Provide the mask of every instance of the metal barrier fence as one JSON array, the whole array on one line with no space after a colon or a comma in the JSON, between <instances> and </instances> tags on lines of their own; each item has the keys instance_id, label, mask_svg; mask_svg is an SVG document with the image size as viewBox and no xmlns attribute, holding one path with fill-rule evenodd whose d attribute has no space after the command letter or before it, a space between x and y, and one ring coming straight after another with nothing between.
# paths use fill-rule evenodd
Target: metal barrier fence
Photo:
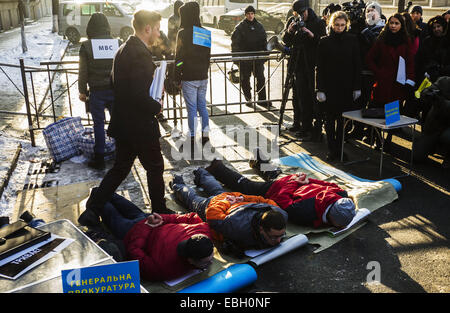
<instances>
[{"instance_id":1,"label":"metal barrier fence","mask_svg":"<svg viewBox=\"0 0 450 313\"><path fill-rule=\"evenodd\" d=\"M287 65L287 59L282 57L279 52L264 52L215 54L211 55L207 97L207 106L210 117L228 115L255 113L260 113L264 111L279 111L279 106L281 102ZM80 116L84 125L92 125L92 120L85 106L78 98L78 87L71 92L71 88L78 83L78 61L40 62L41 67L26 67L22 58L19 66L3 64L3 66L20 67L23 88L21 93L24 98L31 142L35 147L35 132L42 129L61 118L66 117ZM253 76L253 101L246 101L242 91L242 86L240 81L231 82L229 76L233 66L236 70L242 62L252 62L254 68L255 62L265 60L265 83L267 98L273 105L269 107L264 107L257 105L264 100L255 100L258 93L256 89L256 80ZM173 121L175 127L187 117L187 111L181 94L171 96L165 92L163 99L163 114L166 119ZM39 74L42 81L45 73L48 80L47 89L41 101L38 101L35 91L35 76ZM25 114L9 111L0 111L3 114ZM10 79L11 83L20 91L17 85ZM107 113L105 122L108 123L109 119ZM75 93L77 99L73 99Z\"/></svg>"}]
</instances>

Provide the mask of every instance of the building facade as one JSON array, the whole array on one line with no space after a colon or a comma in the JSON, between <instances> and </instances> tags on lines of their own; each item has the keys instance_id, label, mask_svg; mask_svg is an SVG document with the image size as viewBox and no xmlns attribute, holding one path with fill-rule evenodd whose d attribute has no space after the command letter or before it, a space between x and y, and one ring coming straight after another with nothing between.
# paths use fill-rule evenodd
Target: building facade
<instances>
[{"instance_id":1,"label":"building facade","mask_svg":"<svg viewBox=\"0 0 450 313\"><path fill-rule=\"evenodd\" d=\"M20 22L19 20L18 1L16 0L0 0L0 31L6 31L12 28L18 27ZM52 12L51 11L51 0L23 0L26 8L26 20L37 20L45 16L50 16Z\"/></svg>"}]
</instances>

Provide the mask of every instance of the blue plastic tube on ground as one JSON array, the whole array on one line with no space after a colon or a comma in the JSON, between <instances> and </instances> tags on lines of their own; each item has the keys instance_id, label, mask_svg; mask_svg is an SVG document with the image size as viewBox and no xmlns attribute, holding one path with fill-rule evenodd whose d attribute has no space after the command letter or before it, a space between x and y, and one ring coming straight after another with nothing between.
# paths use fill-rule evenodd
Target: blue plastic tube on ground
<instances>
[{"instance_id":1,"label":"blue plastic tube on ground","mask_svg":"<svg viewBox=\"0 0 450 313\"><path fill-rule=\"evenodd\" d=\"M236 291L249 285L256 281L257 277L255 269L250 264L235 264L225 269L206 279L188 287L177 292L180 293L228 293Z\"/></svg>"}]
</instances>

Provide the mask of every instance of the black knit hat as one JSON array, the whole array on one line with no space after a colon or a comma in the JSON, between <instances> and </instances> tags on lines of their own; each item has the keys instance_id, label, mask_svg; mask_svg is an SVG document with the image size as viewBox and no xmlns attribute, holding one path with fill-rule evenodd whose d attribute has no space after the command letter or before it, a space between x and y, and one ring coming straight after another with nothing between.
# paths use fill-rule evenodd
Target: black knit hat
<instances>
[{"instance_id":1,"label":"black knit hat","mask_svg":"<svg viewBox=\"0 0 450 313\"><path fill-rule=\"evenodd\" d=\"M197 234L192 236L188 239L180 242L177 247L177 251L180 256L187 258L197 259L201 259L210 256L213 251L213 244L210 238L205 235L201 234Z\"/></svg>"},{"instance_id":2,"label":"black knit hat","mask_svg":"<svg viewBox=\"0 0 450 313\"><path fill-rule=\"evenodd\" d=\"M298 13L300 13L308 9L309 7L309 0L296 0L295 2L294 0L292 7L294 12L295 10Z\"/></svg>"},{"instance_id":3,"label":"black knit hat","mask_svg":"<svg viewBox=\"0 0 450 313\"><path fill-rule=\"evenodd\" d=\"M411 11L411 13L416 12L421 14L421 15L423 14L423 10L421 6L416 5L416 7L415 5Z\"/></svg>"},{"instance_id":4,"label":"black knit hat","mask_svg":"<svg viewBox=\"0 0 450 313\"><path fill-rule=\"evenodd\" d=\"M255 12L255 8L252 6L250 5L246 7L245 10L245 14L249 13L250 12L256 13Z\"/></svg>"}]
</instances>

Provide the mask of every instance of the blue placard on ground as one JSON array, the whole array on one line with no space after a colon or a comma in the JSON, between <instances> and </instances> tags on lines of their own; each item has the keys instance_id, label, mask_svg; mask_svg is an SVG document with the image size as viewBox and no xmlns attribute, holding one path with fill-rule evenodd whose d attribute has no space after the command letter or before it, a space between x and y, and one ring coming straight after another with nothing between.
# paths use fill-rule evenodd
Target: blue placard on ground
<instances>
[{"instance_id":1,"label":"blue placard on ground","mask_svg":"<svg viewBox=\"0 0 450 313\"><path fill-rule=\"evenodd\" d=\"M389 125L394 123L400 120L399 103L399 102L397 99L396 101L389 103L385 105L385 119L386 125Z\"/></svg>"},{"instance_id":2,"label":"blue placard on ground","mask_svg":"<svg viewBox=\"0 0 450 313\"><path fill-rule=\"evenodd\" d=\"M105 265L95 266L75 269L63 270L62 275L63 293L140 293L139 261L129 261Z\"/></svg>"},{"instance_id":3,"label":"blue placard on ground","mask_svg":"<svg viewBox=\"0 0 450 313\"><path fill-rule=\"evenodd\" d=\"M194 44L206 47L211 48L211 31L201 28L202 27L193 26L193 44Z\"/></svg>"}]
</instances>

